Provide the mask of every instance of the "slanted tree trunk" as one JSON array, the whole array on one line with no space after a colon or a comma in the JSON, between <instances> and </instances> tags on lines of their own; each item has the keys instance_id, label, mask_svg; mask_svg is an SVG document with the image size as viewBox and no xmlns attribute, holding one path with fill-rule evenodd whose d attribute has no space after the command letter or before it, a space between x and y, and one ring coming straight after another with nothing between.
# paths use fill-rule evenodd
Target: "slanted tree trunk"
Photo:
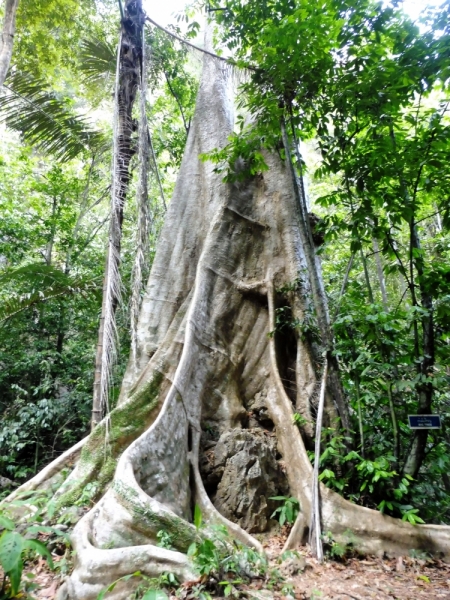
<instances>
[{"instance_id":1,"label":"slanted tree trunk","mask_svg":"<svg viewBox=\"0 0 450 600\"><path fill-rule=\"evenodd\" d=\"M126 0L121 26L121 38L116 86L113 161L111 193L111 210L109 236L103 285L102 302L95 366L92 414L92 428L99 423L107 410L107 399L111 367L114 357L114 348L116 335L115 326L115 313L120 297L120 278L119 274L124 207L130 180L130 161L134 151L132 143L133 125L132 111L141 74L144 17L142 9L142 0Z\"/></svg>"},{"instance_id":2,"label":"slanted tree trunk","mask_svg":"<svg viewBox=\"0 0 450 600\"><path fill-rule=\"evenodd\" d=\"M139 317L137 358L129 361L118 406L93 431L87 439L27 484L27 489L45 486L50 477L82 449L76 467L57 496L59 504L68 505L78 498L87 482L96 480L105 494L74 528L75 569L60 592L59 599L94 600L103 587L122 576L139 571L151 578L169 570L181 580L194 578L186 552L191 542L206 534L192 525L192 506L199 505L206 523L224 523L234 537L261 550L260 544L235 523L223 517L208 496L198 467L201 429L213 425L222 433L242 431L242 435L254 435L247 427L247 408L262 392L285 467L289 495L299 498L304 524L310 522L312 470L299 428L291 422L295 406L307 406L320 374L309 345L298 336L288 344L274 324L280 288L297 279L306 262L298 225L299 209L290 172L277 155L266 155L268 172L233 184L224 184L211 163L201 162L198 155L224 146L233 127L230 68L205 57L197 105L175 191L166 218ZM450 528L438 526L413 526L349 502L321 485L321 519L324 531L330 531L336 540L344 540L350 530L355 546L365 552L385 551L403 554L412 548L441 552L450 557ZM135 578L117 585L111 598L119 600L130 597ZM302 319L305 301L302 295L291 294L292 317ZM175 551L157 547L157 534L161 529L172 535ZM281 374L284 359L295 366L294 377L287 381ZM301 542L308 532L299 526L289 544Z\"/></svg>"},{"instance_id":3,"label":"slanted tree trunk","mask_svg":"<svg viewBox=\"0 0 450 600\"><path fill-rule=\"evenodd\" d=\"M15 33L15 26L16 14L19 3L19 0L6 0L4 12L4 17L0 50L0 87L3 86L9 68L12 55L14 35Z\"/></svg>"}]
</instances>

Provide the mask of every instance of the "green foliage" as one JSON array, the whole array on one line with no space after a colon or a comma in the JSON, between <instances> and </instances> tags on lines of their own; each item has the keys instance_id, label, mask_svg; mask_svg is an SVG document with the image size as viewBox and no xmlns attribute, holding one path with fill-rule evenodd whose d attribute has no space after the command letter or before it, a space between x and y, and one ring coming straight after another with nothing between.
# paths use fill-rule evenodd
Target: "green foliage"
<instances>
[{"instance_id":1,"label":"green foliage","mask_svg":"<svg viewBox=\"0 0 450 600\"><path fill-rule=\"evenodd\" d=\"M172 586L177 583L176 578L170 573L163 573L159 579L150 578L139 571L133 573L119 578L103 589L97 596L97 600L102 600L109 595L108 594L114 590L118 583L122 582L126 582L133 578L138 578L140 582L136 591L129 596L130 599L137 600L168 600L168 596L164 590L160 588L167 582Z\"/></svg>"},{"instance_id":2,"label":"green foliage","mask_svg":"<svg viewBox=\"0 0 450 600\"><path fill-rule=\"evenodd\" d=\"M34 145L45 152L52 153L58 160L65 160L73 158L89 149L98 150L105 142L102 134L91 127L85 118L78 116L73 110L69 99L60 97L48 89L45 81L29 73L16 72L7 78L5 85L11 93L0 98L0 111L1 119L12 129L21 133L25 141Z\"/></svg>"},{"instance_id":3,"label":"green foliage","mask_svg":"<svg viewBox=\"0 0 450 600\"><path fill-rule=\"evenodd\" d=\"M217 165L214 170L219 173L225 173L223 181L231 183L242 181L269 170L261 150L263 146L263 141L257 128L253 127L245 127L243 118L238 117L239 133L233 133L229 138L229 143L222 149L217 149L208 154L200 155L200 158L205 161L210 160Z\"/></svg>"},{"instance_id":4,"label":"green foliage","mask_svg":"<svg viewBox=\"0 0 450 600\"><path fill-rule=\"evenodd\" d=\"M327 552L331 558L340 559L344 558L348 552L348 548L346 544L341 543L335 540L330 532L325 532L327 533L322 534L322 540L324 544L325 548Z\"/></svg>"},{"instance_id":5,"label":"green foliage","mask_svg":"<svg viewBox=\"0 0 450 600\"><path fill-rule=\"evenodd\" d=\"M408 475L400 476L392 467L396 460L392 455L380 456L374 460L364 459L355 451L347 452L344 435L336 435L333 428L323 430L323 441L324 449L320 458L320 473L319 478L326 486L336 490L353 501L360 503L401 518L414 524L424 522L418 515L419 509L407 504L402 504L401 501L410 497L413 478ZM309 452L310 460L314 461L314 452Z\"/></svg>"},{"instance_id":6,"label":"green foliage","mask_svg":"<svg viewBox=\"0 0 450 600\"><path fill-rule=\"evenodd\" d=\"M84 76L86 84L106 87L109 82L111 88L114 81L117 60L116 51L105 39L87 39L81 40L81 53L80 57L81 61L80 69Z\"/></svg>"},{"instance_id":7,"label":"green foliage","mask_svg":"<svg viewBox=\"0 0 450 600\"><path fill-rule=\"evenodd\" d=\"M193 115L195 102L198 86L198 79L194 69L189 65L187 48L182 46L157 28L147 29L147 43L152 49L152 59L149 65L149 84L154 93L154 99L149 121L155 151L159 158L160 167L164 173L168 173L174 168L179 168L184 151L187 135Z\"/></svg>"},{"instance_id":8,"label":"green foliage","mask_svg":"<svg viewBox=\"0 0 450 600\"><path fill-rule=\"evenodd\" d=\"M300 428L307 424L309 422L308 421L304 416L297 412L295 412L292 417L292 422Z\"/></svg>"},{"instance_id":9,"label":"green foliage","mask_svg":"<svg viewBox=\"0 0 450 600\"><path fill-rule=\"evenodd\" d=\"M158 545L163 548L170 549L173 547L173 540L171 535L167 532L163 530L161 530L157 532L157 536L158 540L159 540Z\"/></svg>"},{"instance_id":10,"label":"green foliage","mask_svg":"<svg viewBox=\"0 0 450 600\"><path fill-rule=\"evenodd\" d=\"M22 527L20 533L16 528L15 524L4 512L0 512L0 529L5 529L0 536L0 564L4 572L6 579L3 584L2 592L6 593L6 598L12 598L17 596L20 588L24 563L24 557L29 554L38 554L46 559L51 569L54 569L52 558L47 546L37 539L27 537L31 534L36 532L37 526L27 526L24 532ZM5 585L8 580L10 586L5 589Z\"/></svg>"},{"instance_id":11,"label":"green foliage","mask_svg":"<svg viewBox=\"0 0 450 600\"><path fill-rule=\"evenodd\" d=\"M142 582L139 586L135 594L131 595L130 598L139 598L143 600L167 600L168 596L163 590L153 586L160 585L160 581L152 579L139 571L136 572L120 577L111 583L101 591L97 597L97 600L103 600L111 592L112 592L118 583L130 581L134 577L139 578Z\"/></svg>"},{"instance_id":12,"label":"green foliage","mask_svg":"<svg viewBox=\"0 0 450 600\"><path fill-rule=\"evenodd\" d=\"M224 584L219 581L226 579L229 584L232 576L235 585L238 579L246 582L250 577L260 575L267 571L267 560L253 549L242 545L229 537L227 530L224 526L215 526L202 531L204 536L202 541L192 543L188 550L188 554L200 576L207 576L218 583L220 590ZM199 592L204 593L203 587Z\"/></svg>"},{"instance_id":13,"label":"green foliage","mask_svg":"<svg viewBox=\"0 0 450 600\"><path fill-rule=\"evenodd\" d=\"M188 555L195 561L200 575L208 575L213 572L215 573L219 572L221 565L221 561L224 555L223 540L219 539L219 545L210 539L206 539L200 543L192 543L188 550Z\"/></svg>"},{"instance_id":14,"label":"green foliage","mask_svg":"<svg viewBox=\"0 0 450 600\"><path fill-rule=\"evenodd\" d=\"M20 480L28 477L59 453L80 439L89 427L92 381L92 365L100 299L99 294L103 257L102 223L105 209L97 200L102 198L104 183L99 166L67 164L63 166L49 165L13 141L6 138L0 152L0 209L4 217L0 224L0 254L3 258L0 267L0 309L3 325L0 329L0 411L2 415L0 430L0 474Z\"/></svg>"},{"instance_id":15,"label":"green foliage","mask_svg":"<svg viewBox=\"0 0 450 600\"><path fill-rule=\"evenodd\" d=\"M5 271L0 277L0 285L23 282L32 289L25 294L9 296L0 305L0 326L5 321L12 318L21 312L27 310L40 303L53 299L72 294L80 294L98 291L98 284L88 279L73 277L50 265L39 263L31 263L17 269Z\"/></svg>"},{"instance_id":16,"label":"green foliage","mask_svg":"<svg viewBox=\"0 0 450 600\"><path fill-rule=\"evenodd\" d=\"M278 516L279 523L282 527L285 523L289 524L293 524L295 521L297 516L300 511L300 505L298 500L292 497L276 496L268 499L283 503L272 513L271 518Z\"/></svg>"},{"instance_id":17,"label":"green foliage","mask_svg":"<svg viewBox=\"0 0 450 600\"><path fill-rule=\"evenodd\" d=\"M194 510L194 524L197 529L200 529L202 526L203 517L202 516L201 510L198 504L196 504Z\"/></svg>"}]
</instances>

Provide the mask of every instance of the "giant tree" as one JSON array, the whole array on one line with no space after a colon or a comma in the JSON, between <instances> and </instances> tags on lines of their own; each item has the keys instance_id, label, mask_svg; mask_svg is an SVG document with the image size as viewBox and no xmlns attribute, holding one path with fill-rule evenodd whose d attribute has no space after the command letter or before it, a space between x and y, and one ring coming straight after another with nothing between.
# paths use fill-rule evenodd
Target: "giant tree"
<instances>
[{"instance_id":1,"label":"giant tree","mask_svg":"<svg viewBox=\"0 0 450 600\"><path fill-rule=\"evenodd\" d=\"M209 533L192 525L193 503L199 506L207 523L222 523L238 539L261 550L260 544L238 525L220 514L206 492L199 468L199 453L202 430L214 427L221 437L237 433L245 439L259 437L259 429L249 428L248 409L257 396L263 402L285 466L286 485L302 506L303 524L308 523L311 509L311 466L300 431L291 419L296 406L303 410L316 390L319 378L313 341L300 334L290 338L277 328L276 311L281 302L290 306L292 318L303 320L311 291L304 274L306 266L305 252L299 228L300 211L290 167L276 153L263 151L267 171L253 175L237 160L235 180L226 183L210 162L202 162L199 157L225 145L234 125L231 69L224 61L206 56L196 107L179 176L160 239L139 318L137 360L130 360L118 406L81 442L27 483L25 490L43 486L66 464L77 459L76 467L57 495L61 507L78 498L87 482L96 480L104 493L97 505L78 522L72 537L77 556L75 569L61 592L61 597L95 599L104 585L135 571L151 576L170 570L183 580L193 576L186 552L191 542ZM338 539L351 529L356 545L363 551L405 552L412 547L449 553L450 533L446 527L409 525L347 501L325 487L321 487L323 525ZM172 535L174 551L157 547L157 533L163 529ZM115 598L127 598L130 592L131 581L115 586ZM296 543L302 540L305 532L300 526ZM290 376L283 367L291 364Z\"/></svg>"}]
</instances>

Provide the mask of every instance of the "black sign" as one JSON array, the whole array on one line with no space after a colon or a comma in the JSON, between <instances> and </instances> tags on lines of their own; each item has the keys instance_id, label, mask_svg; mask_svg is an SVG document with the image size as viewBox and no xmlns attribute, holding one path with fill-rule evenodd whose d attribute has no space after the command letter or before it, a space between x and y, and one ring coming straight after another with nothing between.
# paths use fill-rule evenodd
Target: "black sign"
<instances>
[{"instance_id":1,"label":"black sign","mask_svg":"<svg viewBox=\"0 0 450 600\"><path fill-rule=\"evenodd\" d=\"M441 420L440 415L408 415L409 425L411 429L441 429Z\"/></svg>"}]
</instances>

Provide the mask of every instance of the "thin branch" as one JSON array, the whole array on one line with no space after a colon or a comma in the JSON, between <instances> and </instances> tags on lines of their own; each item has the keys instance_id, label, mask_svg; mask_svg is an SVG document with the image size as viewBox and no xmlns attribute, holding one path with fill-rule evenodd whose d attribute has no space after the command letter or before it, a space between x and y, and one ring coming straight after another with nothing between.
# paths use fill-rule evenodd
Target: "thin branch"
<instances>
[{"instance_id":1,"label":"thin branch","mask_svg":"<svg viewBox=\"0 0 450 600\"><path fill-rule=\"evenodd\" d=\"M90 244L93 239L94 239L98 232L104 225L108 220L109 218L109 213L98 225L98 226L94 228L86 239L86 240L83 246L74 256L75 259L79 257L86 249Z\"/></svg>"},{"instance_id":2,"label":"thin branch","mask_svg":"<svg viewBox=\"0 0 450 600\"><path fill-rule=\"evenodd\" d=\"M338 300L336 307L335 313L332 320L333 325L339 313L340 307L341 302L348 282L349 276L353 263L355 254L353 252L349 260L344 278L339 295Z\"/></svg>"},{"instance_id":3,"label":"thin branch","mask_svg":"<svg viewBox=\"0 0 450 600\"><path fill-rule=\"evenodd\" d=\"M161 197L163 202L164 210L167 211L167 207L164 193L157 163L156 156L153 145L149 127L147 127L149 145L153 161L157 180L160 191Z\"/></svg>"},{"instance_id":4,"label":"thin branch","mask_svg":"<svg viewBox=\"0 0 450 600\"><path fill-rule=\"evenodd\" d=\"M428 219L437 215L440 215L440 211L438 209L437 211L431 214L426 216L421 219L415 221L416 226L417 224L422 222Z\"/></svg>"},{"instance_id":5,"label":"thin branch","mask_svg":"<svg viewBox=\"0 0 450 600\"><path fill-rule=\"evenodd\" d=\"M189 46L198 51L208 55L214 58L236 67L240 68L233 59L226 58L218 55L214 53L200 47L184 39L167 29L163 27L157 23L152 19L146 15L146 20L167 34L180 42ZM257 71L256 68L249 65L245 65L245 68L253 71Z\"/></svg>"},{"instance_id":6,"label":"thin branch","mask_svg":"<svg viewBox=\"0 0 450 600\"><path fill-rule=\"evenodd\" d=\"M227 63L233 63L232 59L227 59L209 51L201 48L190 42L184 39L167 29L163 27L150 18L151 17L146 16L146 20L158 28L163 31L168 35L176 39L182 43L187 45L198 51L206 54L212 57L220 60Z\"/></svg>"},{"instance_id":7,"label":"thin branch","mask_svg":"<svg viewBox=\"0 0 450 600\"><path fill-rule=\"evenodd\" d=\"M179 108L183 122L186 131L186 135L188 135L189 131L189 127L186 122L183 109L181 103L170 82L170 80L165 70L164 72L165 78L170 91L176 102Z\"/></svg>"}]
</instances>

